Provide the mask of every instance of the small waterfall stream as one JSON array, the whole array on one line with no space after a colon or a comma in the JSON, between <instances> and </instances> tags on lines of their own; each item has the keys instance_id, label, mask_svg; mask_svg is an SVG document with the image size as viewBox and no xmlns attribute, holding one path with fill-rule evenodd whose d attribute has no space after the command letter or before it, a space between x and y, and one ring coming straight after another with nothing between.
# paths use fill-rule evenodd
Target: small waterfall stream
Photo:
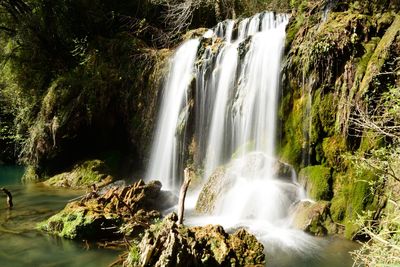
<instances>
[{"instance_id":1,"label":"small waterfall stream","mask_svg":"<svg viewBox=\"0 0 400 267\"><path fill-rule=\"evenodd\" d=\"M176 52L170 63L170 68L164 90L155 137L151 154L150 163L146 177L148 177L160 180L166 189L172 189L177 187L181 183L174 177L179 177L179 169L182 168L183 160L179 153L180 153L182 142L186 137L180 136L178 132L180 126L183 127L187 118L180 116L183 109L187 108L188 98L187 92L188 86L193 76L194 63L200 40L194 39L183 44ZM184 133L183 129L180 133Z\"/></svg>"}]
</instances>

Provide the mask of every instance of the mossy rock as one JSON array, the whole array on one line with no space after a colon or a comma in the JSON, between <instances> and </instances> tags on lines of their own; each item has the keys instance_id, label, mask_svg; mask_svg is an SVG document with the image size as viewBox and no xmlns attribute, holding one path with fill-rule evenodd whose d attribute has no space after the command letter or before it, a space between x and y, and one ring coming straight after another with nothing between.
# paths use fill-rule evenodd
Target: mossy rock
<instances>
[{"instance_id":1,"label":"mossy rock","mask_svg":"<svg viewBox=\"0 0 400 267\"><path fill-rule=\"evenodd\" d=\"M345 219L346 213L346 202L347 204L346 198L343 192L339 192L332 198L331 203L331 215L333 220L337 222L341 222Z\"/></svg>"},{"instance_id":2,"label":"mossy rock","mask_svg":"<svg viewBox=\"0 0 400 267\"><path fill-rule=\"evenodd\" d=\"M125 236L135 237L146 229L153 223L161 217L161 211L170 208L176 204L176 198L171 199L170 194L161 190L161 183L157 181L150 182L146 184L142 181L140 181L128 186L116 186L110 187L106 190L95 190L82 197L81 199L70 203L61 211L44 222L39 224L38 228L42 230L58 236L70 239L90 239L99 240L104 238L111 239L116 239Z\"/></svg>"},{"instance_id":3,"label":"mossy rock","mask_svg":"<svg viewBox=\"0 0 400 267\"><path fill-rule=\"evenodd\" d=\"M222 226L214 225L209 225L202 227L187 227L177 224L177 217L174 213L169 215L161 222L147 230L144 236L139 244L132 248L124 266L161 266L166 267L207 266L264 266L265 262L264 247L255 237L243 229L239 229L235 233L231 234L226 233Z\"/></svg>"},{"instance_id":4,"label":"mossy rock","mask_svg":"<svg viewBox=\"0 0 400 267\"><path fill-rule=\"evenodd\" d=\"M319 165L315 166L309 166L301 170L299 174L299 182L304 186L309 197L315 200L330 200L333 194L332 189L332 181L331 168L326 167Z\"/></svg>"},{"instance_id":5,"label":"mossy rock","mask_svg":"<svg viewBox=\"0 0 400 267\"><path fill-rule=\"evenodd\" d=\"M82 188L86 188L92 185L96 185L98 187L104 186L112 182L114 179L111 175L107 174L110 172L108 168L104 162L100 160L89 160L75 165L70 172L65 172L52 177L44 182L45 185L50 186L61 187Z\"/></svg>"},{"instance_id":6,"label":"mossy rock","mask_svg":"<svg viewBox=\"0 0 400 267\"><path fill-rule=\"evenodd\" d=\"M296 228L304 231L310 234L317 236L324 236L328 234L336 233L337 229L331 218L330 213L330 203L326 201L310 202L312 201L301 201L294 207L292 225Z\"/></svg>"},{"instance_id":7,"label":"mossy rock","mask_svg":"<svg viewBox=\"0 0 400 267\"><path fill-rule=\"evenodd\" d=\"M293 167L290 165L279 160L272 158L261 152L251 152L237 159L234 159L226 165L217 168L209 177L203 187L199 195L196 205L196 212L203 214L213 214L220 200L222 200L225 193L229 191L241 175L256 175L265 170L265 167L270 163L272 167L270 175L277 178L289 180L291 182Z\"/></svg>"},{"instance_id":8,"label":"mossy rock","mask_svg":"<svg viewBox=\"0 0 400 267\"><path fill-rule=\"evenodd\" d=\"M336 169L340 169L341 165L343 161L342 156L344 153L348 151L347 144L346 146L346 141L343 136L338 135L334 135L334 136L327 137L323 139L322 144L322 149L325 157L329 166L332 166L336 168Z\"/></svg>"},{"instance_id":9,"label":"mossy rock","mask_svg":"<svg viewBox=\"0 0 400 267\"><path fill-rule=\"evenodd\" d=\"M393 42L395 42L396 38L400 32L400 15L396 15L394 20L391 26L387 30L381 40L378 44L373 54L370 59L363 79L360 85L360 90L361 94L367 93L370 86L372 82L374 77L379 73L384 65L390 54L390 48Z\"/></svg>"},{"instance_id":10,"label":"mossy rock","mask_svg":"<svg viewBox=\"0 0 400 267\"><path fill-rule=\"evenodd\" d=\"M118 227L121 226L122 220L116 216L107 215L88 211L85 207L80 206L75 203L71 203L66 206L66 208L59 213L53 216L46 221L38 225L38 229L69 239L90 239L88 240L99 239L114 236L118 236L117 231Z\"/></svg>"}]
</instances>

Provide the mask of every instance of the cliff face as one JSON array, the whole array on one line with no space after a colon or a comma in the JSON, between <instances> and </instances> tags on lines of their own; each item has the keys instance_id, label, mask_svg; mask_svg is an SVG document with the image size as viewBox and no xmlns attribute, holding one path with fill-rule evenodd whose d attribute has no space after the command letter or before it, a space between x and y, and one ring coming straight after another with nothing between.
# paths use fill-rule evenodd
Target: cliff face
<instances>
[{"instance_id":1,"label":"cliff face","mask_svg":"<svg viewBox=\"0 0 400 267\"><path fill-rule=\"evenodd\" d=\"M372 210L371 218L376 218L385 205L385 188L376 184L377 173L357 170L350 159L350 154L367 155L373 149L387 145L390 141L369 131L360 130L352 118L358 114L358 110L372 109L383 94L391 88L398 88L400 80L395 70L399 67L400 26L399 5L394 1L385 3L377 1L361 4L357 1L345 3L315 1L303 6L301 10L294 12L287 30L288 34L283 75L283 89L280 112L282 126L280 150L281 157L286 161L296 166L298 170L310 165L304 173L311 173L307 179L315 187L326 184L330 187L331 214L334 221L345 225L346 235L352 238L356 229L352 222L364 211ZM322 166L331 170L332 177L316 171Z\"/></svg>"}]
</instances>

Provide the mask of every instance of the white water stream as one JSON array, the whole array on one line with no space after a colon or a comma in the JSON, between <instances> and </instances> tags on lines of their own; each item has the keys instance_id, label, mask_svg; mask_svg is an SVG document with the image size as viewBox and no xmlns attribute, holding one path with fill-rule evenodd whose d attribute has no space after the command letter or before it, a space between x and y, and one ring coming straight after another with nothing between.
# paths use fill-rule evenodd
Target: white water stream
<instances>
[{"instance_id":1,"label":"white water stream","mask_svg":"<svg viewBox=\"0 0 400 267\"><path fill-rule=\"evenodd\" d=\"M290 206L304 196L296 182L295 172L291 180L283 179L274 174L273 166L275 154L281 59L285 38L285 28L288 22L288 16L271 13L261 13L241 21L228 20L220 23L212 30L207 31L202 38L188 41L179 47L171 60L170 72L165 85L161 108L147 178L161 180L165 188L177 191L181 183L186 154L184 146L188 144L184 131L191 111L195 121L194 136L196 147L195 163L203 167L205 181L218 166L229 164L229 170L234 178L231 182L232 186L217 202L215 212L208 217L189 217L186 223L193 224L216 223L228 227L246 226L267 244L271 242L298 250L316 248L313 240L302 232L290 228ZM193 208L198 196L194 195L188 198L188 206ZM194 108L190 109L189 95L194 95ZM191 82L194 77L196 82Z\"/></svg>"}]
</instances>

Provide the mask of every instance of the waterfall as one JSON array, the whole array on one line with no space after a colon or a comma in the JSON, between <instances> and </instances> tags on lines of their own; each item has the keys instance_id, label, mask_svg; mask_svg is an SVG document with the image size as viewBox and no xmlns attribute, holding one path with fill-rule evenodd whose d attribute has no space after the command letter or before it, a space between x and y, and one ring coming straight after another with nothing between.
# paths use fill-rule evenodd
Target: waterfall
<instances>
[{"instance_id":1,"label":"waterfall","mask_svg":"<svg viewBox=\"0 0 400 267\"><path fill-rule=\"evenodd\" d=\"M184 146L187 142L185 132L189 110L188 96L190 89L194 90L194 106L195 127L194 134L196 142L198 165L203 165L205 178L213 172L215 168L228 162L234 153L239 157L250 151L261 151L269 157L274 156L280 62L288 16L265 12L240 21L228 20L220 23L213 29L206 32L202 38L188 41L178 48L171 61L169 72L164 87L160 112L147 175L147 179L160 179L166 189L176 190L181 181L184 162ZM195 89L190 87L192 77L196 77Z\"/></svg>"},{"instance_id":2,"label":"waterfall","mask_svg":"<svg viewBox=\"0 0 400 267\"><path fill-rule=\"evenodd\" d=\"M240 150L242 155L250 150L265 152L269 157L274 155L276 125L277 91L279 83L280 58L284 41L287 16L270 13L263 13L240 21L237 26L237 39L232 38L232 20L219 24L215 33L226 42L220 46L218 53L214 54L206 50L201 58L206 62L214 62L214 64L204 64L197 71L197 75L202 82L198 88L202 101L196 102L204 110L208 106L208 113L199 113L200 118L195 131L200 133L199 138L202 147L207 143L207 147L202 149L203 154L200 158L205 158L204 169L205 177L209 176L216 167L227 162L236 151ZM245 145L249 149L242 149ZM226 35L220 34L226 32Z\"/></svg>"},{"instance_id":3,"label":"waterfall","mask_svg":"<svg viewBox=\"0 0 400 267\"><path fill-rule=\"evenodd\" d=\"M216 215L228 217L236 221L243 219L266 220L271 223L278 222L286 217L290 205L298 199L298 189L292 181L284 181L275 175L273 170L275 151L277 109L282 52L285 38L285 29L289 16L270 13L262 13L240 21L228 20L220 23L213 29L206 32L202 38L188 41L178 48L171 61L169 73L164 88L158 124L147 176L150 179L159 179L167 189L177 190L181 182L185 156L185 147L188 143L185 129L191 111L195 120L193 137L196 143L198 165L203 166L204 172L204 181L219 166L229 163L231 175L236 178L231 181L232 187L216 205ZM190 97L194 97L194 107L190 108ZM196 82L191 82L194 77Z\"/></svg>"},{"instance_id":4,"label":"waterfall","mask_svg":"<svg viewBox=\"0 0 400 267\"><path fill-rule=\"evenodd\" d=\"M147 179L155 179L160 180L166 189L173 189L180 185L176 178L179 177L179 170L182 166L183 162L182 152L182 140L184 140L184 129L188 114L188 87L193 77L194 62L199 44L199 40L195 39L187 42L178 48L170 63L169 74L166 81L163 93L161 107L151 154L150 164L146 175Z\"/></svg>"},{"instance_id":5,"label":"waterfall","mask_svg":"<svg viewBox=\"0 0 400 267\"><path fill-rule=\"evenodd\" d=\"M277 240L297 249L297 244L305 244L310 242L306 235L290 228L290 220L289 211L292 204L304 197L304 190L297 184L294 170L286 177L280 177L276 170L276 162L275 155L281 62L285 38L285 28L288 22L288 15L265 12L239 21L229 20L219 23L216 27L205 32L201 38L187 41L177 49L171 60L169 72L163 91L161 107L148 171L146 179L160 179L165 188L177 192L181 183L187 154L192 149L192 163L203 169L203 181L207 180L217 167L225 165L230 177L229 187L215 205L214 214L210 217L191 217L195 224L216 223L229 227L245 225L253 230L263 240ZM189 197L190 203L197 197Z\"/></svg>"}]
</instances>

